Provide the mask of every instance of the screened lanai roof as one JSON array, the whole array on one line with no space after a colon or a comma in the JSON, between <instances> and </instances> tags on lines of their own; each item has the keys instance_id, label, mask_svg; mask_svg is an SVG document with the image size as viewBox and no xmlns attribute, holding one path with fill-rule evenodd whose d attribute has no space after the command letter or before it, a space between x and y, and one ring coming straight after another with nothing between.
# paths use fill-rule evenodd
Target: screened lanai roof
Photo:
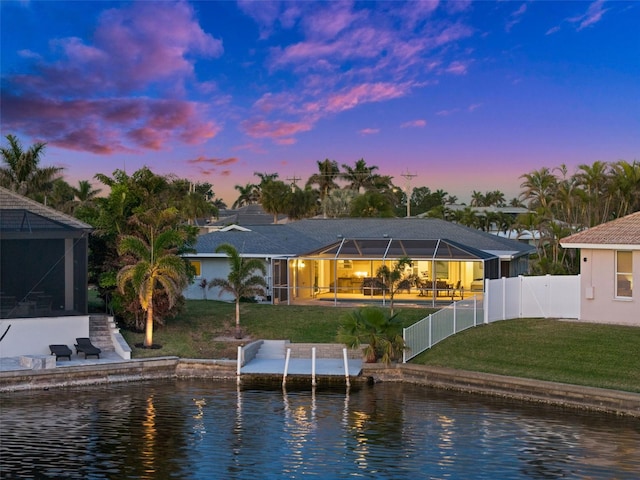
<instances>
[{"instance_id":1,"label":"screened lanai roof","mask_svg":"<svg viewBox=\"0 0 640 480\"><path fill-rule=\"evenodd\" d=\"M497 258L495 255L445 239L395 239L391 238L375 239L345 239L311 252L299 256L304 258L333 259L372 259L376 260L385 259L397 259L405 256L415 260L424 259L435 260L485 260Z\"/></svg>"}]
</instances>

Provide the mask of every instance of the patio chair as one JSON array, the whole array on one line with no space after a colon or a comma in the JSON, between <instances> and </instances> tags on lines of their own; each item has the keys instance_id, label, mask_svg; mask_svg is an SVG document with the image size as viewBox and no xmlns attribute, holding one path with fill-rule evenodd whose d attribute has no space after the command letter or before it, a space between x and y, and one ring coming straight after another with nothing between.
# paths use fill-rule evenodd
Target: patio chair
<instances>
[{"instance_id":1,"label":"patio chair","mask_svg":"<svg viewBox=\"0 0 640 480\"><path fill-rule=\"evenodd\" d=\"M98 358L100 358L101 349L94 346L91 342L89 338L84 337L82 338L76 338L76 342L75 346L77 354L82 352L85 356L85 360L89 356L95 356Z\"/></svg>"},{"instance_id":2,"label":"patio chair","mask_svg":"<svg viewBox=\"0 0 640 480\"><path fill-rule=\"evenodd\" d=\"M62 357L67 357L69 361L71 360L70 355L71 357L72 351L67 345L61 344L50 344L49 347L51 354L56 356L56 360Z\"/></svg>"}]
</instances>

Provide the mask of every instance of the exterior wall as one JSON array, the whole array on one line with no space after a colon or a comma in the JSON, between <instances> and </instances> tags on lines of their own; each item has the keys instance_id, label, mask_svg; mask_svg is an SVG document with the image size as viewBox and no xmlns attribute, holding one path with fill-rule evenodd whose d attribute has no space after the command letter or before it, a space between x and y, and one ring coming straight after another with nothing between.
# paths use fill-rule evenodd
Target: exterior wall
<instances>
[{"instance_id":1,"label":"exterior wall","mask_svg":"<svg viewBox=\"0 0 640 480\"><path fill-rule=\"evenodd\" d=\"M615 298L615 250L591 249L582 249L580 253L581 277L581 299L580 320L604 323L634 325L640 326L640 251L633 251L633 295L631 299L623 299Z\"/></svg>"},{"instance_id":2,"label":"exterior wall","mask_svg":"<svg viewBox=\"0 0 640 480\"><path fill-rule=\"evenodd\" d=\"M205 299L210 300L229 301L233 301L234 297L230 294L222 291L217 287L202 289L199 285L202 279L210 281L216 278L221 278L225 279L228 277L230 270L228 258L190 258L191 261L199 261L201 265L201 272L200 276L194 278L194 282L187 287L183 293L186 299L195 300L201 300ZM270 265L267 264L267 282L270 283Z\"/></svg>"},{"instance_id":3,"label":"exterior wall","mask_svg":"<svg viewBox=\"0 0 640 480\"><path fill-rule=\"evenodd\" d=\"M70 316L66 317L26 318L7 319L0 322L0 329L3 334L8 326L12 325L0 345L0 357L14 357L22 355L47 355L51 353L48 346L52 344L64 344L73 349L76 337L89 337L89 316Z\"/></svg>"}]
</instances>

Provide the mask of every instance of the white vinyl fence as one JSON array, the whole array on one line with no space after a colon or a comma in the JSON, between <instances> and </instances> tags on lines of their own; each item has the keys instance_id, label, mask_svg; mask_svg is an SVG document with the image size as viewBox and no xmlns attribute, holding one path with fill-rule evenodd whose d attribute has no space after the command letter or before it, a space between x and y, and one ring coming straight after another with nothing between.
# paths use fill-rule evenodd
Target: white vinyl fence
<instances>
[{"instance_id":1,"label":"white vinyl fence","mask_svg":"<svg viewBox=\"0 0 640 480\"><path fill-rule=\"evenodd\" d=\"M580 310L580 276L556 276L547 275L543 276L523 276L485 281L484 303L485 323L501 320L517 318L563 318L578 319Z\"/></svg>"},{"instance_id":2,"label":"white vinyl fence","mask_svg":"<svg viewBox=\"0 0 640 480\"><path fill-rule=\"evenodd\" d=\"M520 318L565 318L578 319L580 307L580 276L547 276L503 278L485 281L485 290L482 304L476 297L456 302L432 314L407 328L403 329L403 336L407 348L403 354L404 363L448 337L468 328L501 320Z\"/></svg>"},{"instance_id":3,"label":"white vinyl fence","mask_svg":"<svg viewBox=\"0 0 640 480\"><path fill-rule=\"evenodd\" d=\"M403 364L437 343L454 334L482 323L484 318L482 302L473 296L473 298L456 302L451 304L408 327L403 330L403 337L405 341L406 348L403 354Z\"/></svg>"}]
</instances>

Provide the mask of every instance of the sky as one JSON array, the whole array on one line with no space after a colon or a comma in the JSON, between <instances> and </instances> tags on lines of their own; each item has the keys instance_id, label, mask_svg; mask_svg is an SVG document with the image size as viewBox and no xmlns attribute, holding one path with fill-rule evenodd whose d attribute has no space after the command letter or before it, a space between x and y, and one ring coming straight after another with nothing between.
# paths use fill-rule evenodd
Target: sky
<instances>
[{"instance_id":1,"label":"sky","mask_svg":"<svg viewBox=\"0 0 640 480\"><path fill-rule=\"evenodd\" d=\"M1 59L0 128L3 136L15 134L26 148L37 141L48 143L41 164L62 166L66 181L92 180L96 172L110 175L118 168L130 174L145 165L155 172L212 184L215 195L231 205L239 195L233 186L260 182L255 173L278 173L281 180L302 186L324 158L352 166L361 158L400 187L441 189L467 203L473 191L502 191L509 200L521 192L522 175L543 167L554 168L565 164L571 174L582 164L640 160L640 2L608 1L421 1L417 2L261 1L0 1Z\"/></svg>"}]
</instances>

